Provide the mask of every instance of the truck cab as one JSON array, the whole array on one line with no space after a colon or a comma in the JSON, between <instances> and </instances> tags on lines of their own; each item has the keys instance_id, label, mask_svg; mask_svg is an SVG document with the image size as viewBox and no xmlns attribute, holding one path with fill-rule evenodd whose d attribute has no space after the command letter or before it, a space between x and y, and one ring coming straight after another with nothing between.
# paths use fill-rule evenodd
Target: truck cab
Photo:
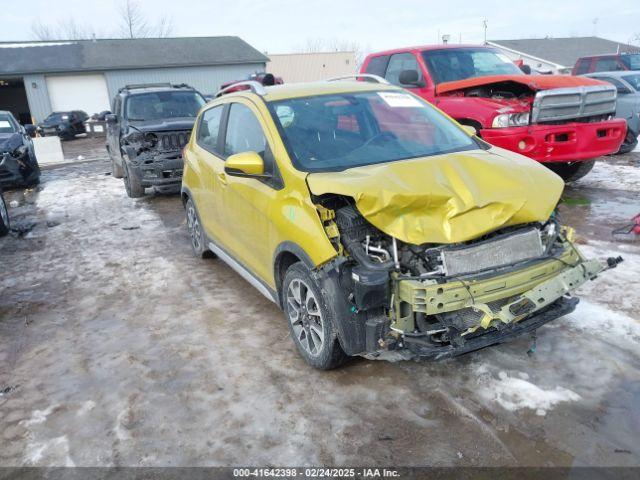
<instances>
[{"instance_id":1,"label":"truck cab","mask_svg":"<svg viewBox=\"0 0 640 480\"><path fill-rule=\"evenodd\" d=\"M616 105L616 89L606 83L582 77L560 76L526 75L504 54L492 47L468 45L435 45L392 50L369 55L362 64L361 73L375 74L427 100L463 125L473 127L478 135L489 143L524 155L543 163L568 181L576 180L590 171L596 157L617 152L626 134L625 120L614 118Z\"/></svg>"}]
</instances>

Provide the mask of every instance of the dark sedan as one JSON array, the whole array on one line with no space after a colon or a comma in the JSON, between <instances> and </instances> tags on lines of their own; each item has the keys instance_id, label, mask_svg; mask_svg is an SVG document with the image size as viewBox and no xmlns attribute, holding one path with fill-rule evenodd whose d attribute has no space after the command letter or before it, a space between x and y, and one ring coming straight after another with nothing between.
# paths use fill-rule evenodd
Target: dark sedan
<instances>
[{"instance_id":1,"label":"dark sedan","mask_svg":"<svg viewBox=\"0 0 640 480\"><path fill-rule=\"evenodd\" d=\"M25 128L19 124L13 115L7 111L0 111L0 187L31 186L39 183L40 172L32 141L28 131L32 130L33 126L29 125Z\"/></svg>"},{"instance_id":2,"label":"dark sedan","mask_svg":"<svg viewBox=\"0 0 640 480\"><path fill-rule=\"evenodd\" d=\"M88 115L83 111L70 111L68 112L53 112L43 121L39 123L37 129L40 136L57 136L64 140L74 139L76 135L87 132L83 123L88 119Z\"/></svg>"}]
</instances>

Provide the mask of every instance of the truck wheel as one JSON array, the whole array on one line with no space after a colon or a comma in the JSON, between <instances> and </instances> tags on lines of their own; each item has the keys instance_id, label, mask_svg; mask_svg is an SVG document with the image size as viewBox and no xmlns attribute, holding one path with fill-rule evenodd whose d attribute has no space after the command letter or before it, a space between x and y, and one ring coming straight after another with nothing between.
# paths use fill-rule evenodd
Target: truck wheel
<instances>
[{"instance_id":1,"label":"truck wheel","mask_svg":"<svg viewBox=\"0 0 640 480\"><path fill-rule=\"evenodd\" d=\"M196 257L205 258L210 253L206 245L206 239L196 210L192 200L188 198L186 205L187 225L191 241L191 246Z\"/></svg>"},{"instance_id":2,"label":"truck wheel","mask_svg":"<svg viewBox=\"0 0 640 480\"><path fill-rule=\"evenodd\" d=\"M123 164L124 169L123 170L125 187L127 195L131 198L139 198L144 196L145 192L145 188L141 184L139 176L133 171L129 168L126 161L124 161Z\"/></svg>"},{"instance_id":3,"label":"truck wheel","mask_svg":"<svg viewBox=\"0 0 640 480\"><path fill-rule=\"evenodd\" d=\"M348 358L342 349L332 325L332 311L327 305L330 300L324 298L319 287L304 264L297 262L290 267L286 272L283 284L283 306L289 325L290 332L299 353L309 365L319 369L327 370L335 368L344 363Z\"/></svg>"},{"instance_id":4,"label":"truck wheel","mask_svg":"<svg viewBox=\"0 0 640 480\"><path fill-rule=\"evenodd\" d=\"M624 141L617 153L620 154L625 154L630 152L633 151L638 144L638 140L636 137L633 141L629 142Z\"/></svg>"},{"instance_id":5,"label":"truck wheel","mask_svg":"<svg viewBox=\"0 0 640 480\"><path fill-rule=\"evenodd\" d=\"M111 162L112 174L113 177L118 179L123 178L123 170L122 166L117 164L117 163L111 154L109 154Z\"/></svg>"},{"instance_id":6,"label":"truck wheel","mask_svg":"<svg viewBox=\"0 0 640 480\"><path fill-rule=\"evenodd\" d=\"M593 168L595 164L595 160L586 160L582 161L561 163L549 163L545 164L548 168L561 177L567 183L575 181L587 175Z\"/></svg>"},{"instance_id":7,"label":"truck wheel","mask_svg":"<svg viewBox=\"0 0 640 480\"><path fill-rule=\"evenodd\" d=\"M8 233L10 228L10 224L7 207L3 197L0 192L0 237L4 236Z\"/></svg>"}]
</instances>

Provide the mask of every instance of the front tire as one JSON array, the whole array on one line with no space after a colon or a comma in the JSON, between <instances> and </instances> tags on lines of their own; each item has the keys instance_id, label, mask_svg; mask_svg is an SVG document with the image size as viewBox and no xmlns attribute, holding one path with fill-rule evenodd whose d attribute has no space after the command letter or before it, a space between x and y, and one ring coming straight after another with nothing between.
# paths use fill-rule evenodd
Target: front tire
<instances>
[{"instance_id":1,"label":"front tire","mask_svg":"<svg viewBox=\"0 0 640 480\"><path fill-rule=\"evenodd\" d=\"M624 142L617 153L620 154L624 154L629 153L635 149L638 144L638 138L636 138L628 142Z\"/></svg>"},{"instance_id":2,"label":"front tire","mask_svg":"<svg viewBox=\"0 0 640 480\"><path fill-rule=\"evenodd\" d=\"M126 161L123 161L124 171L123 170L125 187L127 195L131 198L139 198L144 196L145 192L145 188L141 184L140 179L138 175L134 170L130 169Z\"/></svg>"},{"instance_id":3,"label":"front tire","mask_svg":"<svg viewBox=\"0 0 640 480\"><path fill-rule=\"evenodd\" d=\"M327 300L323 296L319 287L304 264L299 262L292 265L287 271L284 278L282 294L284 311L288 321L291 335L299 353L309 365L319 369L326 370L335 368L343 364L348 358L341 347L333 327L332 309L328 307Z\"/></svg>"},{"instance_id":4,"label":"front tire","mask_svg":"<svg viewBox=\"0 0 640 480\"><path fill-rule=\"evenodd\" d=\"M192 200L189 198L186 204L187 226L191 241L191 245L195 256L197 257L204 258L208 256L209 251L206 245L206 240L198 215Z\"/></svg>"},{"instance_id":5,"label":"front tire","mask_svg":"<svg viewBox=\"0 0 640 480\"><path fill-rule=\"evenodd\" d=\"M573 182L587 175L593 168L595 164L595 160L586 160L582 161L562 163L560 162L554 163L547 163L545 166L561 177L567 183Z\"/></svg>"},{"instance_id":6,"label":"front tire","mask_svg":"<svg viewBox=\"0 0 640 480\"><path fill-rule=\"evenodd\" d=\"M0 192L0 237L7 235L10 229L10 224L7 207L3 197Z\"/></svg>"}]
</instances>

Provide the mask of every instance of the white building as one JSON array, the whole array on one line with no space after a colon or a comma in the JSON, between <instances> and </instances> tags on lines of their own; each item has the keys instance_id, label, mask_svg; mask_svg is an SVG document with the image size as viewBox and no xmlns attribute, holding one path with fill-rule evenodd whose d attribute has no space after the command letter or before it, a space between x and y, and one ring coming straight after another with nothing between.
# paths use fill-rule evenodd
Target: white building
<instances>
[{"instance_id":1,"label":"white building","mask_svg":"<svg viewBox=\"0 0 640 480\"><path fill-rule=\"evenodd\" d=\"M328 78L352 74L356 73L357 65L355 52L320 52L318 53L269 54L269 61L267 64L267 72L271 73L283 79L285 83L290 83L323 80Z\"/></svg>"}]
</instances>

